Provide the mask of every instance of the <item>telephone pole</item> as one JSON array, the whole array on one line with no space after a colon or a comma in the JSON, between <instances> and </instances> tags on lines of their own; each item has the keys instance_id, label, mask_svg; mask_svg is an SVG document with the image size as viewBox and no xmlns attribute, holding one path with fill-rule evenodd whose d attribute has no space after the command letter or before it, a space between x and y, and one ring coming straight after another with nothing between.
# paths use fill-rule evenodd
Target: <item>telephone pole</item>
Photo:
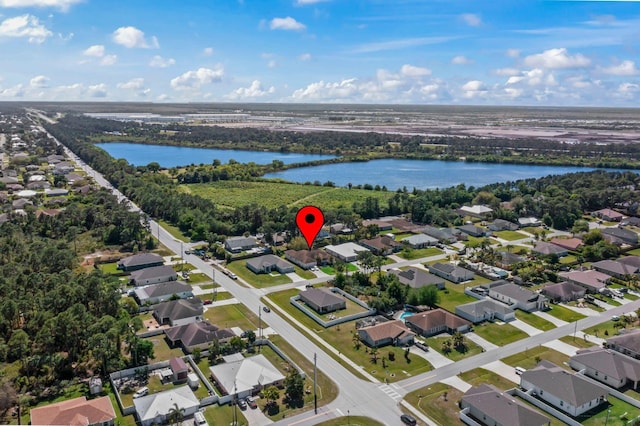
<instances>
[{"instance_id":1,"label":"telephone pole","mask_svg":"<svg viewBox=\"0 0 640 426\"><path fill-rule=\"evenodd\" d=\"M317 394L316 390L317 386L317 364L316 366L317 359L317 355L318 354L314 353L314 413L317 414Z\"/></svg>"}]
</instances>

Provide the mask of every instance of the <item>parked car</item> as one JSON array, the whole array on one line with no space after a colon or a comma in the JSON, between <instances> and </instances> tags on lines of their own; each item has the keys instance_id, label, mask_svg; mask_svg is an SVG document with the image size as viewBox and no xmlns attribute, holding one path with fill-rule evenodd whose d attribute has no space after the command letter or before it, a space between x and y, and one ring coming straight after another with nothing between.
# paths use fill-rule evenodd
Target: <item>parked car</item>
<instances>
[{"instance_id":1,"label":"parked car","mask_svg":"<svg viewBox=\"0 0 640 426\"><path fill-rule=\"evenodd\" d=\"M212 300L211 299L208 299L204 300L203 304L205 305L209 305L212 304Z\"/></svg>"},{"instance_id":2,"label":"parked car","mask_svg":"<svg viewBox=\"0 0 640 426\"><path fill-rule=\"evenodd\" d=\"M148 395L149 391L149 388L145 386L139 389L133 394L133 398L137 398Z\"/></svg>"},{"instance_id":3,"label":"parked car","mask_svg":"<svg viewBox=\"0 0 640 426\"><path fill-rule=\"evenodd\" d=\"M249 397L247 397L246 400L246 402L251 409L255 409L257 408L257 404L253 398Z\"/></svg>"},{"instance_id":4,"label":"parked car","mask_svg":"<svg viewBox=\"0 0 640 426\"><path fill-rule=\"evenodd\" d=\"M239 399L237 402L237 403L241 410L245 410L247 408L247 404L245 400L243 399Z\"/></svg>"},{"instance_id":5,"label":"parked car","mask_svg":"<svg viewBox=\"0 0 640 426\"><path fill-rule=\"evenodd\" d=\"M187 255L189 255L193 252L190 250L186 250L183 252Z\"/></svg>"},{"instance_id":6,"label":"parked car","mask_svg":"<svg viewBox=\"0 0 640 426\"><path fill-rule=\"evenodd\" d=\"M228 272L230 273L228 274L231 279L236 280L238 279L236 278L238 278L236 274L232 272Z\"/></svg>"},{"instance_id":7,"label":"parked car","mask_svg":"<svg viewBox=\"0 0 640 426\"><path fill-rule=\"evenodd\" d=\"M403 423L409 425L416 425L417 423L416 419L412 416L407 414L403 414L400 418Z\"/></svg>"},{"instance_id":8,"label":"parked car","mask_svg":"<svg viewBox=\"0 0 640 426\"><path fill-rule=\"evenodd\" d=\"M270 308L268 306L264 306L263 309L263 311L267 313L271 312Z\"/></svg>"},{"instance_id":9,"label":"parked car","mask_svg":"<svg viewBox=\"0 0 640 426\"><path fill-rule=\"evenodd\" d=\"M194 415L194 426L208 426L208 423L205 418L202 412L196 412Z\"/></svg>"}]
</instances>

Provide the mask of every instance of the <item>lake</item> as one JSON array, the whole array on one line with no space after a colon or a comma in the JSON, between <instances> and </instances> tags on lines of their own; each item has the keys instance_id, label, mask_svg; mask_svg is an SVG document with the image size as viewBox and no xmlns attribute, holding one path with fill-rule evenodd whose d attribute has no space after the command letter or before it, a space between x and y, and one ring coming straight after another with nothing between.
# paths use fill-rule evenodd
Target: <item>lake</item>
<instances>
[{"instance_id":1,"label":"lake","mask_svg":"<svg viewBox=\"0 0 640 426\"><path fill-rule=\"evenodd\" d=\"M328 164L311 167L296 168L265 175L266 178L278 178L296 182L332 181L339 186L366 184L385 186L390 190L395 190L406 186L410 191L414 187L421 189L446 188L460 184L477 187L496 182L514 181L529 178L537 178L553 174L562 174L595 170L595 168L560 166L455 162L449 161L423 160L383 159L365 162ZM157 162L163 167L172 167L204 163L211 164L214 159L218 159L223 163L228 163L230 158L242 163L254 162L258 164L266 164L278 159L286 164L332 158L336 156L326 155L201 148L138 144L126 142L96 144L115 158L123 158L133 165L146 165L153 161Z\"/></svg>"},{"instance_id":2,"label":"lake","mask_svg":"<svg viewBox=\"0 0 640 426\"><path fill-rule=\"evenodd\" d=\"M146 165L154 161L167 168L195 164L211 164L215 158L224 163L228 163L230 159L243 163L253 162L257 164L267 164L275 160L279 160L286 164L334 158L337 156L329 155L271 152L204 148L183 147L162 145L151 145L126 142L115 142L111 143L98 143L94 145L101 148L115 158L124 158L130 163L136 166Z\"/></svg>"}]
</instances>

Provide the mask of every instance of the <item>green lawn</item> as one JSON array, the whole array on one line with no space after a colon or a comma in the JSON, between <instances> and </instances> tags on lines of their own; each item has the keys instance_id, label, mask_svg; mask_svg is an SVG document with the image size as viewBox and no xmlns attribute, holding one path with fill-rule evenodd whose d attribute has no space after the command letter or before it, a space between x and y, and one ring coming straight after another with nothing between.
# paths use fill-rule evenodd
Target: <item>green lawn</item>
<instances>
[{"instance_id":1,"label":"green lawn","mask_svg":"<svg viewBox=\"0 0 640 426\"><path fill-rule=\"evenodd\" d=\"M321 426L380 426L384 426L384 424L372 419L368 417L358 416L349 416L347 417L343 416L330 420L315 424Z\"/></svg>"},{"instance_id":2,"label":"green lawn","mask_svg":"<svg viewBox=\"0 0 640 426\"><path fill-rule=\"evenodd\" d=\"M615 327L616 322L610 320L583 330L584 333L605 339L614 336L618 334L619 328ZM617 322L620 323L620 321Z\"/></svg>"},{"instance_id":3,"label":"green lawn","mask_svg":"<svg viewBox=\"0 0 640 426\"><path fill-rule=\"evenodd\" d=\"M547 331L556 328L554 324L545 319L538 316L534 314L522 311L518 309L516 312L516 318L538 329L543 331Z\"/></svg>"},{"instance_id":4,"label":"green lawn","mask_svg":"<svg viewBox=\"0 0 640 426\"><path fill-rule=\"evenodd\" d=\"M574 337L573 335L569 336L564 336L559 339L559 340L563 342L582 349L583 348L588 348L597 345L596 343L590 341L578 336Z\"/></svg>"},{"instance_id":5,"label":"green lawn","mask_svg":"<svg viewBox=\"0 0 640 426\"><path fill-rule=\"evenodd\" d=\"M210 277L203 273L191 273L193 274L189 274L189 276L188 283L192 285L197 285L198 284L210 282L212 281Z\"/></svg>"},{"instance_id":6,"label":"green lawn","mask_svg":"<svg viewBox=\"0 0 640 426\"><path fill-rule=\"evenodd\" d=\"M577 262L577 259L575 255L573 255L569 254L569 255L561 257L559 260L559 263L562 264L573 264Z\"/></svg>"},{"instance_id":7,"label":"green lawn","mask_svg":"<svg viewBox=\"0 0 640 426\"><path fill-rule=\"evenodd\" d=\"M228 263L226 268L235 273L239 277L243 279L250 284L256 287L266 287L284 284L291 283L291 279L285 275L279 273L269 274L256 274L254 273L246 267L246 260L242 260Z\"/></svg>"},{"instance_id":8,"label":"green lawn","mask_svg":"<svg viewBox=\"0 0 640 426\"><path fill-rule=\"evenodd\" d=\"M479 300L469 295L464 294L464 286L460 286L459 284L453 284L446 281L444 290L439 291L440 301L438 304L438 306L453 313L455 311L455 307L464 304L471 302Z\"/></svg>"},{"instance_id":9,"label":"green lawn","mask_svg":"<svg viewBox=\"0 0 640 426\"><path fill-rule=\"evenodd\" d=\"M397 256L407 260L411 260L439 255L444 253L443 251L437 248L432 247L420 249L412 249L407 247L396 254Z\"/></svg>"},{"instance_id":10,"label":"green lawn","mask_svg":"<svg viewBox=\"0 0 640 426\"><path fill-rule=\"evenodd\" d=\"M542 346L537 346L532 348L528 348L524 351L502 359L503 362L514 367L519 366L528 369L534 368L537 364L536 359L545 360L553 363L570 371L570 368L563 363L568 363L569 357L566 355L555 350Z\"/></svg>"},{"instance_id":11,"label":"green lawn","mask_svg":"<svg viewBox=\"0 0 640 426\"><path fill-rule=\"evenodd\" d=\"M498 346L503 346L521 339L528 337L526 333L509 324L503 323L493 323L485 322L485 323L474 325L473 331L481 337Z\"/></svg>"},{"instance_id":12,"label":"green lawn","mask_svg":"<svg viewBox=\"0 0 640 426\"><path fill-rule=\"evenodd\" d=\"M204 411L204 415L209 425L231 425L234 418L234 407L229 404L227 404L220 406L216 404L207 407ZM238 420L238 425L240 426L249 424L242 412L238 407L235 407L236 417Z\"/></svg>"},{"instance_id":13,"label":"green lawn","mask_svg":"<svg viewBox=\"0 0 640 426\"><path fill-rule=\"evenodd\" d=\"M631 250L627 252L626 251L626 255L629 255L640 256L640 248L636 248L636 249Z\"/></svg>"},{"instance_id":14,"label":"green lawn","mask_svg":"<svg viewBox=\"0 0 640 426\"><path fill-rule=\"evenodd\" d=\"M204 312L204 317L212 323L222 328L239 327L244 330L258 330L259 320L257 313L250 311L245 305L237 303L237 304L211 307ZM262 328L268 327L264 320L269 318L264 316L269 314L262 313Z\"/></svg>"},{"instance_id":15,"label":"green lawn","mask_svg":"<svg viewBox=\"0 0 640 426\"><path fill-rule=\"evenodd\" d=\"M329 275L335 275L336 273L335 269L331 266L327 265L323 266L322 265L319 269L323 272Z\"/></svg>"},{"instance_id":16,"label":"green lawn","mask_svg":"<svg viewBox=\"0 0 640 426\"><path fill-rule=\"evenodd\" d=\"M586 317L585 315L579 313L567 308L557 304L552 304L551 309L547 311L547 313L559 319L563 320L567 322L572 322L577 321Z\"/></svg>"},{"instance_id":17,"label":"green lawn","mask_svg":"<svg viewBox=\"0 0 640 426\"><path fill-rule=\"evenodd\" d=\"M154 347L154 358L149 362L157 362L162 361L169 360L174 357L184 355L181 349L177 348L170 348L167 343L163 334L155 336L149 337L145 339L153 343Z\"/></svg>"},{"instance_id":18,"label":"green lawn","mask_svg":"<svg viewBox=\"0 0 640 426\"><path fill-rule=\"evenodd\" d=\"M186 236L181 232L179 228L163 220L157 220L158 223L164 228L175 238L182 241L190 241L190 238Z\"/></svg>"},{"instance_id":19,"label":"green lawn","mask_svg":"<svg viewBox=\"0 0 640 426\"><path fill-rule=\"evenodd\" d=\"M99 268L103 273L112 275L117 276L121 276L126 275L126 273L122 271L117 269L117 262L112 262L110 263L103 263L99 265Z\"/></svg>"},{"instance_id":20,"label":"green lawn","mask_svg":"<svg viewBox=\"0 0 640 426\"><path fill-rule=\"evenodd\" d=\"M598 408L583 414L579 420L583 425L588 426L613 425L625 425L630 421L636 418L640 415L640 409L629 404L610 395L607 398L609 404L604 404Z\"/></svg>"},{"instance_id":21,"label":"green lawn","mask_svg":"<svg viewBox=\"0 0 640 426\"><path fill-rule=\"evenodd\" d=\"M450 340L453 344L453 340L451 336L434 336L425 339L429 348L435 350L453 361L458 361L461 359L478 354L482 352L482 348L471 340L467 338L464 339L466 346L466 351L462 352L452 347L452 351L447 354L443 352L442 348L444 341Z\"/></svg>"},{"instance_id":22,"label":"green lawn","mask_svg":"<svg viewBox=\"0 0 640 426\"><path fill-rule=\"evenodd\" d=\"M405 396L405 400L418 409L424 414L440 425L463 424L459 419L459 409L458 402L462 398L463 393L456 389L443 383L435 383L426 387L411 392Z\"/></svg>"},{"instance_id":23,"label":"green lawn","mask_svg":"<svg viewBox=\"0 0 640 426\"><path fill-rule=\"evenodd\" d=\"M316 276L312 271L306 270L303 269L297 266L294 266L294 270L297 275L306 280L310 280L311 279L316 278Z\"/></svg>"},{"instance_id":24,"label":"green lawn","mask_svg":"<svg viewBox=\"0 0 640 426\"><path fill-rule=\"evenodd\" d=\"M505 230L503 231L499 231L494 233L494 235L502 239L509 241L513 241L523 239L529 237L526 235L516 231Z\"/></svg>"},{"instance_id":25,"label":"green lawn","mask_svg":"<svg viewBox=\"0 0 640 426\"><path fill-rule=\"evenodd\" d=\"M459 377L466 382L474 386L482 384L490 384L501 390L508 390L519 385L491 371L481 368L476 368L474 369L460 374Z\"/></svg>"}]
</instances>

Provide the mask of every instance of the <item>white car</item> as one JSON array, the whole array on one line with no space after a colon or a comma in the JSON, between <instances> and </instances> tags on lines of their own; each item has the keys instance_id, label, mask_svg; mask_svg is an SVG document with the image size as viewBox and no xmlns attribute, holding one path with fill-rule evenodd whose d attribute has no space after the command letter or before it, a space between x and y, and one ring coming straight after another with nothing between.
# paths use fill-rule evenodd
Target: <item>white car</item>
<instances>
[{"instance_id":1,"label":"white car","mask_svg":"<svg viewBox=\"0 0 640 426\"><path fill-rule=\"evenodd\" d=\"M204 413L197 411L194 415L194 426L209 426L203 414Z\"/></svg>"},{"instance_id":2,"label":"white car","mask_svg":"<svg viewBox=\"0 0 640 426\"><path fill-rule=\"evenodd\" d=\"M137 398L148 395L149 391L149 388L145 386L139 389L133 394L133 398Z\"/></svg>"}]
</instances>

